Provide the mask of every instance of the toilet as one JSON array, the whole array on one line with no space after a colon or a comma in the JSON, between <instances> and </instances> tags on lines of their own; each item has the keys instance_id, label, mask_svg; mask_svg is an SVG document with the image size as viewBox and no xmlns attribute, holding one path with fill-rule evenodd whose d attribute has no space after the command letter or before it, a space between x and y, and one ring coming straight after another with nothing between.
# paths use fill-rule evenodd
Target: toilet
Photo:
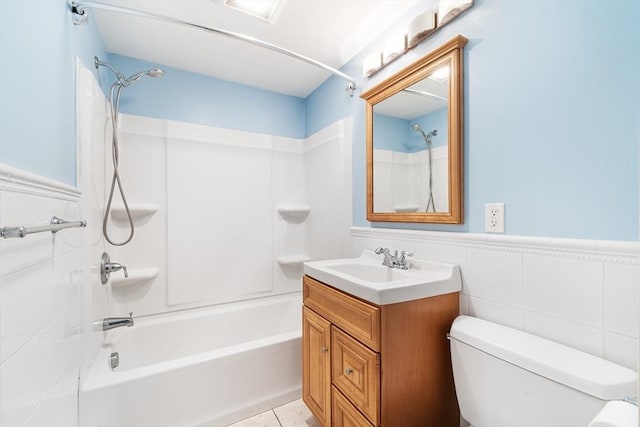
<instances>
[{"instance_id":1,"label":"toilet","mask_svg":"<svg viewBox=\"0 0 640 427\"><path fill-rule=\"evenodd\" d=\"M634 371L589 354L521 331L469 316L459 316L453 323L449 336L455 388L462 417L474 427L586 427L608 402L636 395L637 375Z\"/></svg>"}]
</instances>

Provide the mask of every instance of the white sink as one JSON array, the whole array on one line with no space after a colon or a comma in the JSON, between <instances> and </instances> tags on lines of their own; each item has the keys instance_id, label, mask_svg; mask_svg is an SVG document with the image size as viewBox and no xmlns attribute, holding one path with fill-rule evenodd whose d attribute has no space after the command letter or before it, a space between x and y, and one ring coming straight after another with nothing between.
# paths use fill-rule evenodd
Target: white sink
<instances>
[{"instance_id":1,"label":"white sink","mask_svg":"<svg viewBox=\"0 0 640 427\"><path fill-rule=\"evenodd\" d=\"M383 305L397 303L456 292L461 290L461 279L459 267L455 265L425 261L407 256L408 270L389 268L381 264L383 259L383 255L376 255L373 251L365 250L359 258L340 259L308 262L304 262L304 273L331 286L377 305Z\"/></svg>"}]
</instances>

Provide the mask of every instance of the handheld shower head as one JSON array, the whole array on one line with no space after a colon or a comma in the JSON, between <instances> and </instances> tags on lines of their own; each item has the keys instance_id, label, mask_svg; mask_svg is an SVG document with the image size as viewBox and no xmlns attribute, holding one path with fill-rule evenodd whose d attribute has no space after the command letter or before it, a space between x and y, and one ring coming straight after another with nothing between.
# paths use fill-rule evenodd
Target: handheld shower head
<instances>
[{"instance_id":1,"label":"handheld shower head","mask_svg":"<svg viewBox=\"0 0 640 427\"><path fill-rule=\"evenodd\" d=\"M433 130L427 134L426 135L424 131L422 128L419 124L413 124L411 127L414 131L422 133L423 137L425 141L429 146L431 143L431 139L433 136L437 136L438 132L436 129Z\"/></svg>"},{"instance_id":2,"label":"handheld shower head","mask_svg":"<svg viewBox=\"0 0 640 427\"><path fill-rule=\"evenodd\" d=\"M137 82L141 78L146 75L153 77L161 77L164 75L164 71L160 69L152 69L140 72L137 73L127 78L119 71L115 67L108 63L100 60L96 57L94 57L94 64L97 70L100 66L104 66L111 70L115 75L119 84L125 87L131 84Z\"/></svg>"},{"instance_id":3,"label":"handheld shower head","mask_svg":"<svg viewBox=\"0 0 640 427\"><path fill-rule=\"evenodd\" d=\"M160 69L150 69L152 70L148 70L136 73L125 80L126 83L129 84L136 82L141 78L146 75L152 77L161 77L164 75L164 71Z\"/></svg>"},{"instance_id":4,"label":"handheld shower head","mask_svg":"<svg viewBox=\"0 0 640 427\"><path fill-rule=\"evenodd\" d=\"M161 77L164 75L164 71L161 69L150 69L152 70L148 70L147 73L150 77Z\"/></svg>"}]
</instances>

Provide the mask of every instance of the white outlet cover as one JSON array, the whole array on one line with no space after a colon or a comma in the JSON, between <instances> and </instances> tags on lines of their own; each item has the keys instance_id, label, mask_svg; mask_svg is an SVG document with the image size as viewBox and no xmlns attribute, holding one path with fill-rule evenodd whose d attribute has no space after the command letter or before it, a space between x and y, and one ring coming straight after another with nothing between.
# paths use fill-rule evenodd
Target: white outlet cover
<instances>
[{"instance_id":1,"label":"white outlet cover","mask_svg":"<svg viewBox=\"0 0 640 427\"><path fill-rule=\"evenodd\" d=\"M505 207L504 203L489 203L485 205L485 232L490 233L505 233Z\"/></svg>"}]
</instances>

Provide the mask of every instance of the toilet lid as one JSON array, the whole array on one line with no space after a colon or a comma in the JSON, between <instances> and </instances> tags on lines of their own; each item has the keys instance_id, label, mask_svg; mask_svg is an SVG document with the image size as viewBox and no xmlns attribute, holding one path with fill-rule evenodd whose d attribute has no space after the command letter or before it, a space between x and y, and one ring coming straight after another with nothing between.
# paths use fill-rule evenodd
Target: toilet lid
<instances>
[{"instance_id":1,"label":"toilet lid","mask_svg":"<svg viewBox=\"0 0 640 427\"><path fill-rule=\"evenodd\" d=\"M469 316L459 316L452 325L450 336L455 339L508 362L542 376L593 396L602 400L619 400L636 394L637 375L634 371L611 362L575 349L522 331Z\"/></svg>"}]
</instances>

